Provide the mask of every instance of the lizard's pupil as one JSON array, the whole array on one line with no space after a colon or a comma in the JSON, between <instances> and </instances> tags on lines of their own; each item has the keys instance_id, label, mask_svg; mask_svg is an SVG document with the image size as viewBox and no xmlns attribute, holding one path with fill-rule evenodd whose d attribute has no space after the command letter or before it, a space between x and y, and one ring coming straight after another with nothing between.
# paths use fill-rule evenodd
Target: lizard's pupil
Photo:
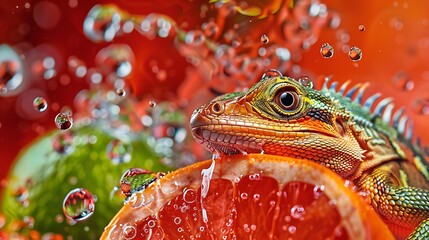
<instances>
[{"instance_id":1,"label":"lizard's pupil","mask_svg":"<svg viewBox=\"0 0 429 240\"><path fill-rule=\"evenodd\" d=\"M295 99L294 101L294 96L289 92L283 92L280 96L280 102L284 107L289 108L292 106L293 106Z\"/></svg>"}]
</instances>

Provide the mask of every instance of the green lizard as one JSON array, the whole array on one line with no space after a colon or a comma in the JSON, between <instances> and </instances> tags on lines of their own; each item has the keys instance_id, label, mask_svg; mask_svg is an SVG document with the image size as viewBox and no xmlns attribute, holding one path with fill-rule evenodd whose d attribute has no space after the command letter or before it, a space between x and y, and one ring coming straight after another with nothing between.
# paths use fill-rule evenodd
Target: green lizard
<instances>
[{"instance_id":1,"label":"green lizard","mask_svg":"<svg viewBox=\"0 0 429 240\"><path fill-rule=\"evenodd\" d=\"M312 89L312 84L281 76L272 78L263 79L254 85L248 92L227 94L216 98L208 104L194 111L191 120L191 128L194 139L213 152L230 155L241 153L264 153L306 159L317 162L331 169L346 179L352 180L360 190L369 192L372 205L393 232L399 238L420 239L429 239L429 168L426 161L427 157L418 142L412 143L412 124L400 109L393 114L393 105L391 97L381 100L375 107L374 103L381 94L375 94L363 102L362 96L367 84L359 84L346 91L349 81L336 90L337 82L328 87L327 81L321 90Z\"/></svg>"}]
</instances>

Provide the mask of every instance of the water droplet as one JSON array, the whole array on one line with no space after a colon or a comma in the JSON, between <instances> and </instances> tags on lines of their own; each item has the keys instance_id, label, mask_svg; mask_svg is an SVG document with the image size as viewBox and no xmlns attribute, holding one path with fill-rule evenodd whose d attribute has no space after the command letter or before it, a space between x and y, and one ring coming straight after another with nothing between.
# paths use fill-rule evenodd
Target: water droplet
<instances>
[{"instance_id":1,"label":"water droplet","mask_svg":"<svg viewBox=\"0 0 429 240\"><path fill-rule=\"evenodd\" d=\"M118 139L114 139L108 144L106 149L107 155L111 160L113 164L127 163L127 162L131 161L131 156L132 148L131 144L126 143Z\"/></svg>"},{"instance_id":2,"label":"water droplet","mask_svg":"<svg viewBox=\"0 0 429 240\"><path fill-rule=\"evenodd\" d=\"M133 192L142 190L144 189L158 178L157 174L154 173L148 170L143 169L139 168L130 168L122 174L120 181L120 187L122 191L122 192L125 196L129 197L131 196Z\"/></svg>"},{"instance_id":3,"label":"water droplet","mask_svg":"<svg viewBox=\"0 0 429 240\"><path fill-rule=\"evenodd\" d=\"M319 198L324 191L325 190L325 186L323 185L316 185L313 189L314 198L317 199Z\"/></svg>"},{"instance_id":4,"label":"water droplet","mask_svg":"<svg viewBox=\"0 0 429 240\"><path fill-rule=\"evenodd\" d=\"M23 221L25 223L26 227L31 228L33 228L35 221L35 219L33 217L29 216L24 216Z\"/></svg>"},{"instance_id":5,"label":"water droplet","mask_svg":"<svg viewBox=\"0 0 429 240\"><path fill-rule=\"evenodd\" d=\"M25 207L28 206L28 200L29 192L27 188L25 187L19 187L14 193L15 198L21 205Z\"/></svg>"},{"instance_id":6,"label":"water droplet","mask_svg":"<svg viewBox=\"0 0 429 240\"><path fill-rule=\"evenodd\" d=\"M116 91L116 94L121 97L125 96L126 95L126 91L122 88L118 88Z\"/></svg>"},{"instance_id":7,"label":"water droplet","mask_svg":"<svg viewBox=\"0 0 429 240\"><path fill-rule=\"evenodd\" d=\"M429 99L418 99L414 101L413 106L413 110L417 113L423 115L429 115Z\"/></svg>"},{"instance_id":8,"label":"water droplet","mask_svg":"<svg viewBox=\"0 0 429 240\"><path fill-rule=\"evenodd\" d=\"M175 219L173 220L176 225L179 225L181 222L181 218L179 217L175 217L177 218L173 218Z\"/></svg>"},{"instance_id":9,"label":"water droplet","mask_svg":"<svg viewBox=\"0 0 429 240\"><path fill-rule=\"evenodd\" d=\"M264 34L264 36L263 34L260 38L261 43L266 44L270 41L269 40L268 36Z\"/></svg>"},{"instance_id":10,"label":"water droplet","mask_svg":"<svg viewBox=\"0 0 429 240\"><path fill-rule=\"evenodd\" d=\"M241 193L240 195L241 199L246 200L248 198L248 194L246 193Z\"/></svg>"},{"instance_id":11,"label":"water droplet","mask_svg":"<svg viewBox=\"0 0 429 240\"><path fill-rule=\"evenodd\" d=\"M313 82L309 80L309 77L307 76L303 76L299 78L298 81L301 85L309 88L313 88Z\"/></svg>"},{"instance_id":12,"label":"water droplet","mask_svg":"<svg viewBox=\"0 0 429 240\"><path fill-rule=\"evenodd\" d=\"M359 25L358 27L359 31L365 31L365 26L363 25Z\"/></svg>"},{"instance_id":13,"label":"water droplet","mask_svg":"<svg viewBox=\"0 0 429 240\"><path fill-rule=\"evenodd\" d=\"M201 31L197 30L193 31L188 31L185 37L185 43L189 45L195 46L199 46L200 45L205 41L205 37L203 33Z\"/></svg>"},{"instance_id":14,"label":"water droplet","mask_svg":"<svg viewBox=\"0 0 429 240\"><path fill-rule=\"evenodd\" d=\"M254 194L253 197L254 201L259 201L260 197L260 194Z\"/></svg>"},{"instance_id":15,"label":"water droplet","mask_svg":"<svg viewBox=\"0 0 429 240\"><path fill-rule=\"evenodd\" d=\"M323 43L320 49L320 54L325 58L330 58L334 55L334 51L333 47L329 44L327 43Z\"/></svg>"},{"instance_id":16,"label":"water droplet","mask_svg":"<svg viewBox=\"0 0 429 240\"><path fill-rule=\"evenodd\" d=\"M96 65L101 69L108 73L107 74L111 73L115 73L118 77L123 78L128 77L131 73L133 69L133 65L135 60L135 56L130 46L126 44L112 44L100 50L97 54L95 58Z\"/></svg>"},{"instance_id":17,"label":"water droplet","mask_svg":"<svg viewBox=\"0 0 429 240\"><path fill-rule=\"evenodd\" d=\"M296 219L300 219L304 216L305 212L305 208L303 206L299 205L295 205L291 208L290 213L291 213L291 217L292 217Z\"/></svg>"},{"instance_id":18,"label":"water droplet","mask_svg":"<svg viewBox=\"0 0 429 240\"><path fill-rule=\"evenodd\" d=\"M71 128L73 124L73 120L71 114L72 113L60 113L56 115L55 119L55 123L58 129L62 130L66 130Z\"/></svg>"},{"instance_id":19,"label":"water droplet","mask_svg":"<svg viewBox=\"0 0 429 240\"><path fill-rule=\"evenodd\" d=\"M19 56L14 49L9 46L10 45L2 44L0 46L0 93L11 93L21 85L23 81L23 71L22 62Z\"/></svg>"},{"instance_id":20,"label":"water droplet","mask_svg":"<svg viewBox=\"0 0 429 240\"><path fill-rule=\"evenodd\" d=\"M209 21L211 22L203 23L202 25L202 29L206 37L212 37L218 33L219 29L217 25L214 21Z\"/></svg>"},{"instance_id":21,"label":"water droplet","mask_svg":"<svg viewBox=\"0 0 429 240\"><path fill-rule=\"evenodd\" d=\"M393 84L397 89L401 90L410 91L414 89L414 82L407 73L400 71L402 72L398 72L393 78Z\"/></svg>"},{"instance_id":22,"label":"water droplet","mask_svg":"<svg viewBox=\"0 0 429 240\"><path fill-rule=\"evenodd\" d=\"M136 237L137 231L135 226L129 225L125 225L122 230L123 234L122 235L124 239L129 240L134 239Z\"/></svg>"},{"instance_id":23,"label":"water droplet","mask_svg":"<svg viewBox=\"0 0 429 240\"><path fill-rule=\"evenodd\" d=\"M185 190L184 191L183 196L183 200L187 203L192 203L196 201L196 191L193 189L187 189Z\"/></svg>"},{"instance_id":24,"label":"water droplet","mask_svg":"<svg viewBox=\"0 0 429 240\"><path fill-rule=\"evenodd\" d=\"M154 107L156 106L156 102L154 100L150 100L152 101L149 101L149 107L153 108Z\"/></svg>"},{"instance_id":25,"label":"water droplet","mask_svg":"<svg viewBox=\"0 0 429 240\"><path fill-rule=\"evenodd\" d=\"M283 76L281 72L275 69L269 69L268 71L264 72L263 76L262 74L262 79L268 79L272 78L279 77Z\"/></svg>"},{"instance_id":26,"label":"water droplet","mask_svg":"<svg viewBox=\"0 0 429 240\"><path fill-rule=\"evenodd\" d=\"M62 133L57 135L53 137L52 142L52 146L54 150L55 151L60 154L70 154L73 149L73 135L69 132L62 132Z\"/></svg>"},{"instance_id":27,"label":"water droplet","mask_svg":"<svg viewBox=\"0 0 429 240\"><path fill-rule=\"evenodd\" d=\"M116 35L120 34L121 26L121 22L123 19L124 15L119 8L112 4L106 5L97 5L92 8L88 13L84 21L83 27L85 35L90 39L95 42L99 42L104 41L108 42L113 40Z\"/></svg>"},{"instance_id":28,"label":"water droplet","mask_svg":"<svg viewBox=\"0 0 429 240\"><path fill-rule=\"evenodd\" d=\"M348 53L349 58L353 61L358 61L362 59L362 53L361 49L355 46L351 47Z\"/></svg>"},{"instance_id":29,"label":"water droplet","mask_svg":"<svg viewBox=\"0 0 429 240\"><path fill-rule=\"evenodd\" d=\"M294 234L296 231L296 227L292 225L288 227L288 231L290 234Z\"/></svg>"},{"instance_id":30,"label":"water droplet","mask_svg":"<svg viewBox=\"0 0 429 240\"><path fill-rule=\"evenodd\" d=\"M63 204L63 211L65 216L69 219L75 221L83 221L91 217L94 212L95 207L93 195L86 189L82 188L76 188L68 193L64 199Z\"/></svg>"},{"instance_id":31,"label":"water droplet","mask_svg":"<svg viewBox=\"0 0 429 240\"><path fill-rule=\"evenodd\" d=\"M42 112L46 110L48 106L47 101L42 97L36 97L33 101L33 106L37 111Z\"/></svg>"}]
</instances>

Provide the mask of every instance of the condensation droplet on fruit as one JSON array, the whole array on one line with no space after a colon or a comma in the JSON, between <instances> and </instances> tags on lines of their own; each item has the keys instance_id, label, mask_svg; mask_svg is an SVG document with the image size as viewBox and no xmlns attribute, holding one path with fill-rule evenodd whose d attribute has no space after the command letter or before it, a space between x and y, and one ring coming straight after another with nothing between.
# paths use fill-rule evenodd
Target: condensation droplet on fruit
<instances>
[{"instance_id":1,"label":"condensation droplet on fruit","mask_svg":"<svg viewBox=\"0 0 429 240\"><path fill-rule=\"evenodd\" d=\"M137 233L136 227L132 225L125 224L122 228L122 235L124 239L129 240L134 239L136 237Z\"/></svg>"},{"instance_id":2,"label":"condensation droplet on fruit","mask_svg":"<svg viewBox=\"0 0 429 240\"><path fill-rule=\"evenodd\" d=\"M322 195L325 189L325 186L323 185L316 185L313 189L314 198L317 199Z\"/></svg>"},{"instance_id":3,"label":"condensation droplet on fruit","mask_svg":"<svg viewBox=\"0 0 429 240\"><path fill-rule=\"evenodd\" d=\"M65 197L63 203L63 211L65 216L69 219L75 221L83 221L87 219L93 215L95 209L94 198L92 194L86 189L82 188L76 188L68 193Z\"/></svg>"},{"instance_id":4,"label":"condensation droplet on fruit","mask_svg":"<svg viewBox=\"0 0 429 240\"><path fill-rule=\"evenodd\" d=\"M303 206L299 205L295 205L291 208L290 213L291 213L291 217L292 217L296 219L300 219L304 216L305 212L305 208Z\"/></svg>"},{"instance_id":5,"label":"condensation droplet on fruit","mask_svg":"<svg viewBox=\"0 0 429 240\"><path fill-rule=\"evenodd\" d=\"M365 26L363 25L359 25L358 27L359 31L363 32L364 30L365 32Z\"/></svg>"},{"instance_id":6,"label":"condensation droplet on fruit","mask_svg":"<svg viewBox=\"0 0 429 240\"><path fill-rule=\"evenodd\" d=\"M117 139L114 139L108 144L106 149L107 155L113 164L117 164L131 162L132 145L121 140Z\"/></svg>"},{"instance_id":7,"label":"condensation droplet on fruit","mask_svg":"<svg viewBox=\"0 0 429 240\"><path fill-rule=\"evenodd\" d=\"M42 97L36 97L33 101L33 106L36 111L43 112L47 109L48 105L47 101Z\"/></svg>"},{"instance_id":8,"label":"condensation droplet on fruit","mask_svg":"<svg viewBox=\"0 0 429 240\"><path fill-rule=\"evenodd\" d=\"M58 129L63 130L67 130L71 128L73 124L73 119L71 115L71 113L60 113L56 115L55 119L55 123Z\"/></svg>"},{"instance_id":9,"label":"condensation droplet on fruit","mask_svg":"<svg viewBox=\"0 0 429 240\"><path fill-rule=\"evenodd\" d=\"M269 43L269 39L267 35L263 34L260 38L260 42L263 44L265 44Z\"/></svg>"},{"instance_id":10,"label":"condensation droplet on fruit","mask_svg":"<svg viewBox=\"0 0 429 240\"><path fill-rule=\"evenodd\" d=\"M325 58L331 58L334 54L334 50L332 46L328 43L323 43L320 49L320 54Z\"/></svg>"},{"instance_id":11,"label":"condensation droplet on fruit","mask_svg":"<svg viewBox=\"0 0 429 240\"><path fill-rule=\"evenodd\" d=\"M243 193L240 194L241 199L246 200L248 197L248 193L243 192Z\"/></svg>"},{"instance_id":12,"label":"condensation droplet on fruit","mask_svg":"<svg viewBox=\"0 0 429 240\"><path fill-rule=\"evenodd\" d=\"M191 203L195 202L197 197L196 192L194 189L188 189L184 190L183 196L183 200L187 203Z\"/></svg>"},{"instance_id":13,"label":"condensation droplet on fruit","mask_svg":"<svg viewBox=\"0 0 429 240\"><path fill-rule=\"evenodd\" d=\"M255 201L259 201L260 197L261 197L260 194L254 194L253 197L254 202Z\"/></svg>"},{"instance_id":14,"label":"condensation droplet on fruit","mask_svg":"<svg viewBox=\"0 0 429 240\"><path fill-rule=\"evenodd\" d=\"M268 79L272 78L279 77L283 76L281 72L276 69L270 69L266 71L265 71L262 76L262 79Z\"/></svg>"},{"instance_id":15,"label":"condensation droplet on fruit","mask_svg":"<svg viewBox=\"0 0 429 240\"><path fill-rule=\"evenodd\" d=\"M302 86L310 88L313 88L313 82L310 80L308 76L303 76L299 78L298 81Z\"/></svg>"},{"instance_id":16,"label":"condensation droplet on fruit","mask_svg":"<svg viewBox=\"0 0 429 240\"><path fill-rule=\"evenodd\" d=\"M256 173L257 174L252 174L248 176L249 180L251 180L255 181L256 179L256 181L261 179L261 178L260 174Z\"/></svg>"},{"instance_id":17,"label":"condensation droplet on fruit","mask_svg":"<svg viewBox=\"0 0 429 240\"><path fill-rule=\"evenodd\" d=\"M295 234L296 232L296 227L292 225L288 227L288 232L291 234Z\"/></svg>"},{"instance_id":18,"label":"condensation droplet on fruit","mask_svg":"<svg viewBox=\"0 0 429 240\"><path fill-rule=\"evenodd\" d=\"M360 61L362 58L362 53L361 49L355 46L353 46L353 48L352 46L348 52L348 55L351 60L354 61Z\"/></svg>"},{"instance_id":19,"label":"condensation droplet on fruit","mask_svg":"<svg viewBox=\"0 0 429 240\"><path fill-rule=\"evenodd\" d=\"M0 95L6 94L9 95L13 94L16 89L22 84L23 80L23 65L21 59L16 51L10 46L5 44L1 44L0 47Z\"/></svg>"},{"instance_id":20,"label":"condensation droplet on fruit","mask_svg":"<svg viewBox=\"0 0 429 240\"><path fill-rule=\"evenodd\" d=\"M426 99L418 99L414 100L413 105L413 109L417 114L424 115L429 115L429 99L425 98Z\"/></svg>"},{"instance_id":21,"label":"condensation droplet on fruit","mask_svg":"<svg viewBox=\"0 0 429 240\"><path fill-rule=\"evenodd\" d=\"M401 71L396 74L395 75L392 80L393 84L397 89L402 90L409 91L413 90L415 85L414 82L408 74L402 71Z\"/></svg>"},{"instance_id":22,"label":"condensation droplet on fruit","mask_svg":"<svg viewBox=\"0 0 429 240\"><path fill-rule=\"evenodd\" d=\"M173 220L176 225L179 225L181 222L182 221L180 217L175 217L177 218L173 218L175 219Z\"/></svg>"}]
</instances>

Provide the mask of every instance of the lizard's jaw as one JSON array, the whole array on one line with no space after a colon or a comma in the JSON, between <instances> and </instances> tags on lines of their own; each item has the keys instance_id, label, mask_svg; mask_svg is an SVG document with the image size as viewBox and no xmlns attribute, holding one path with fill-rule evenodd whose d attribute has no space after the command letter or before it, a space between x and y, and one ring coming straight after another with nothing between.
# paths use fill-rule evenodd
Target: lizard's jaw
<instances>
[{"instance_id":1,"label":"lizard's jaw","mask_svg":"<svg viewBox=\"0 0 429 240\"><path fill-rule=\"evenodd\" d=\"M249 138L245 136L239 136L213 132L201 126L192 128L192 134L196 141L201 144L207 149L212 152L216 154L231 155L239 154L256 153L261 153L262 149L260 145L258 145L253 142L249 141Z\"/></svg>"}]
</instances>

